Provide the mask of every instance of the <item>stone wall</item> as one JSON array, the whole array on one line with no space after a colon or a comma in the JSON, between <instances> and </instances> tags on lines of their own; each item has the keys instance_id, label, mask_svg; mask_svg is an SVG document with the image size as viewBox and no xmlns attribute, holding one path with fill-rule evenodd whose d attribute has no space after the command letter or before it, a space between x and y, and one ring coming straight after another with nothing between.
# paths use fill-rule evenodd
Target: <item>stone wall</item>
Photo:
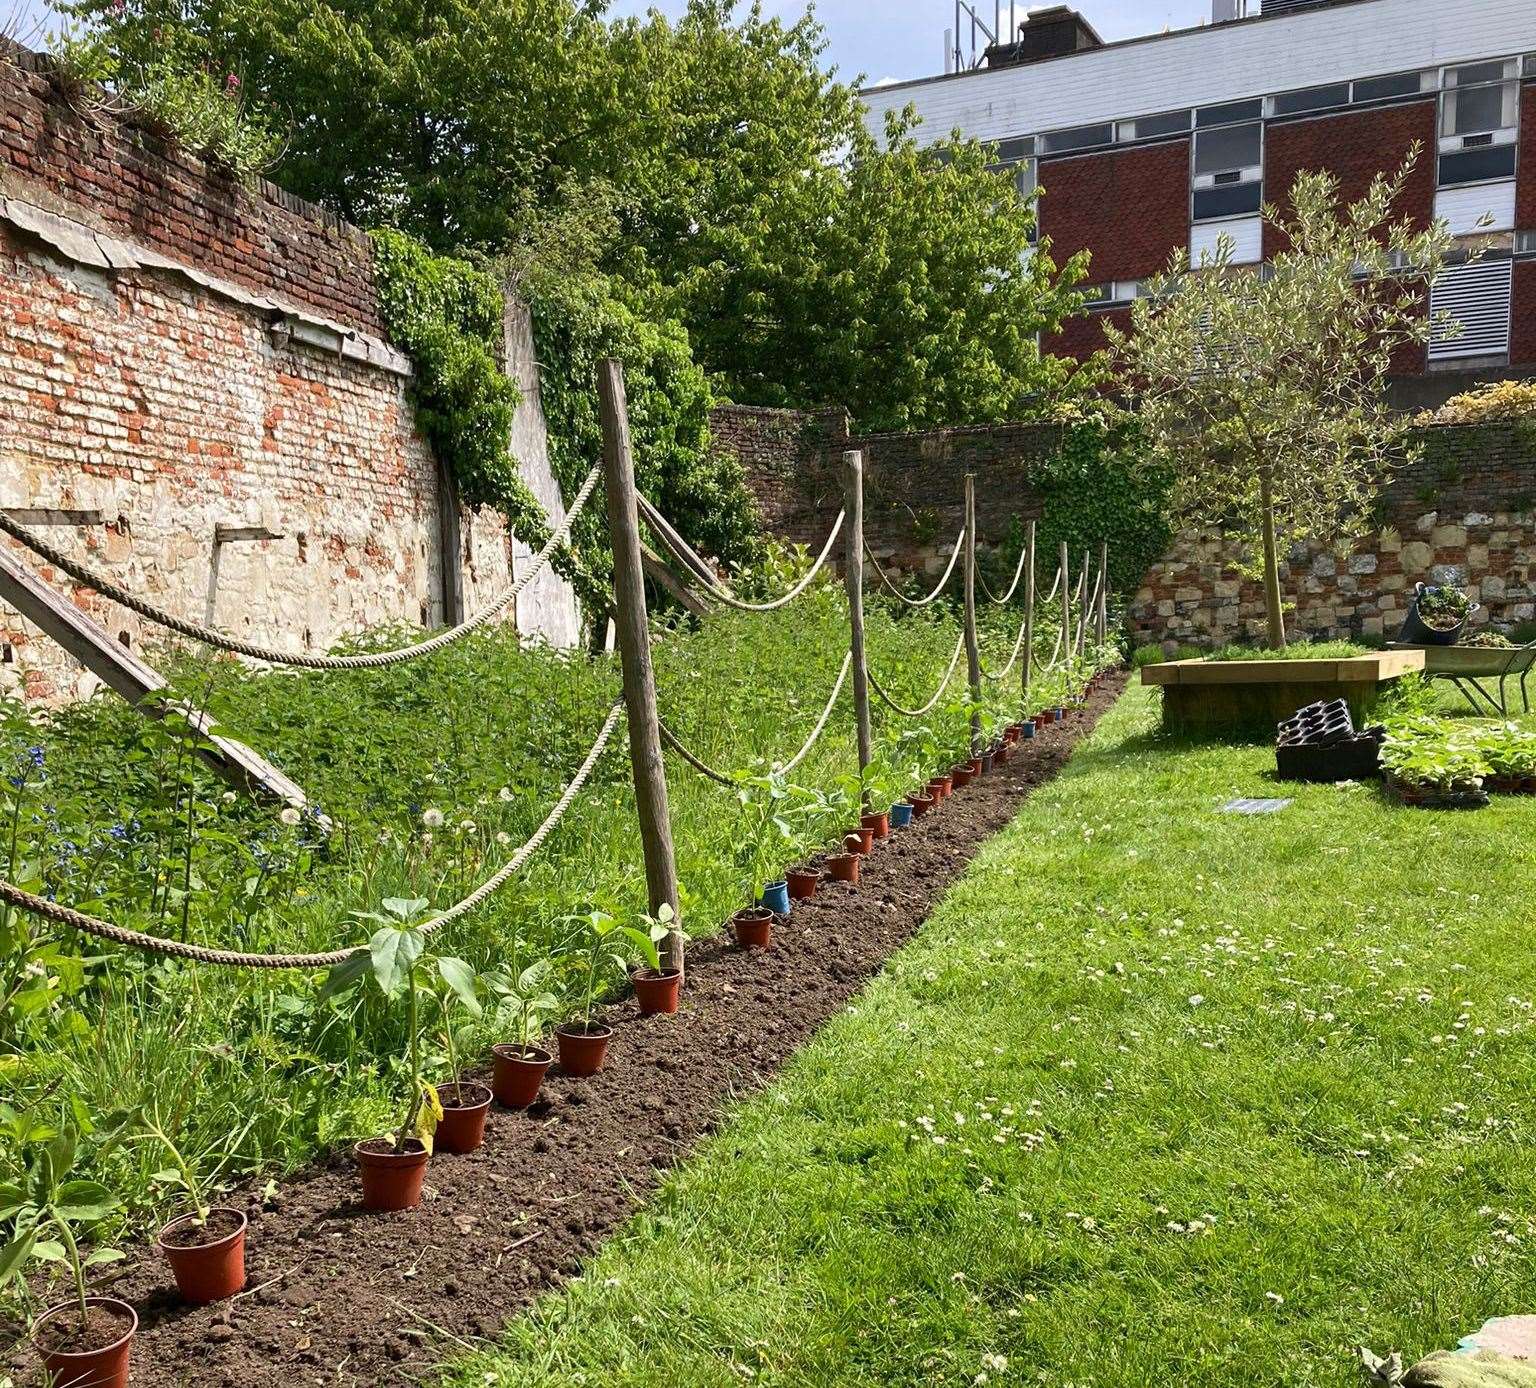
<instances>
[{"instance_id":1,"label":"stone wall","mask_svg":"<svg viewBox=\"0 0 1536 1388\"><path fill-rule=\"evenodd\" d=\"M1315 637L1394 638L1401 626L1416 582L1450 582L1462 585L1481 606L1472 623L1510 632L1536 620L1536 429L1514 425L1435 428L1426 432L1424 459L1398 474L1383 498L1384 527L1343 557L1318 544L1294 548L1282 564L1282 587L1294 610L1289 629ZM1219 535L1185 534L1155 567L1131 602L1127 620L1136 642L1176 642L1210 646L1262 637L1265 625L1262 585L1235 566L1233 548Z\"/></svg>"},{"instance_id":2,"label":"stone wall","mask_svg":"<svg viewBox=\"0 0 1536 1388\"><path fill-rule=\"evenodd\" d=\"M1422 460L1398 473L1382 499L1383 529L1342 557L1321 544L1300 547L1287 556L1281 573L1288 601L1295 605L1292 630L1320 637L1392 638L1401 625L1415 582L1462 583L1482 606L1474 621L1508 630L1536 620L1536 426L1501 425L1429 429ZM962 522L964 473L977 473L978 525L983 556L1019 522L1043 514L1031 471L1060 445L1054 426L1015 424L903 434L850 435L842 411L817 416L730 407L714 415L716 439L740 458L771 533L818 547L842 501L833 466L844 448L864 449L866 464L866 533L882 566L907 574L937 575L947 562ZM1137 592L1128 595L1127 626L1136 641L1213 646L1263 636L1262 585L1239 568L1240 555L1222 535L1184 534L1152 569Z\"/></svg>"},{"instance_id":3,"label":"stone wall","mask_svg":"<svg viewBox=\"0 0 1536 1388\"><path fill-rule=\"evenodd\" d=\"M499 516L459 514L440 468L415 426L408 395L410 364L383 340L366 235L267 184L247 189L128 124L78 119L38 58L0 61L0 506L159 605L257 641L290 649L324 649L346 634L385 623L433 626L460 607L473 611L508 580L514 560ZM88 694L97 684L34 627L0 604L0 687L49 701ZM159 640L157 630L44 568L42 575L133 649ZM25 551L5 540L15 557L36 567Z\"/></svg>"}]
</instances>

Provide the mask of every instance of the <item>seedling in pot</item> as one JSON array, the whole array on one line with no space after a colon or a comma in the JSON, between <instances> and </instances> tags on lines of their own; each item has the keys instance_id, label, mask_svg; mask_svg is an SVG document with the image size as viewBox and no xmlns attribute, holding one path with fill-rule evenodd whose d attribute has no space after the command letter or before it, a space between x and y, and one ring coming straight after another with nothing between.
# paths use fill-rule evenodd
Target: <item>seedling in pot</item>
<instances>
[{"instance_id":1,"label":"seedling in pot","mask_svg":"<svg viewBox=\"0 0 1536 1388\"><path fill-rule=\"evenodd\" d=\"M495 1014L501 1027L511 1024L513 1040L493 1046L493 1089L497 1102L508 1108L523 1109L533 1104L553 1056L540 1043L547 1020L559 1011L559 1000L546 984L554 965L549 958L540 959L520 971L516 969L514 940L514 964L487 977L487 986L497 1000Z\"/></svg>"},{"instance_id":2,"label":"seedling in pot","mask_svg":"<svg viewBox=\"0 0 1536 1388\"><path fill-rule=\"evenodd\" d=\"M748 910L758 907L768 886L782 882L779 871L797 836L792 816L794 791L782 773L776 770L763 775L744 777L737 788L737 798L742 811L734 861L747 898Z\"/></svg>"},{"instance_id":3,"label":"seedling in pot","mask_svg":"<svg viewBox=\"0 0 1536 1388\"><path fill-rule=\"evenodd\" d=\"M620 976L628 972L627 948L637 951L650 969L659 969L659 954L647 931L623 924L603 911L564 918L577 926L574 935L562 953L576 979L577 1017L556 1027L557 1052L562 1069L576 1076L590 1076L602 1068L613 1029L592 1018L598 993L616 971Z\"/></svg>"},{"instance_id":4,"label":"seedling in pot","mask_svg":"<svg viewBox=\"0 0 1536 1388\"><path fill-rule=\"evenodd\" d=\"M654 916L642 915L641 924L657 953L658 959L655 965L636 968L631 975L641 1015L671 1014L678 1010L682 977L682 969L664 968L659 955L671 939L684 946L688 938L682 929L670 904L664 902Z\"/></svg>"},{"instance_id":5,"label":"seedling in pot","mask_svg":"<svg viewBox=\"0 0 1536 1388\"><path fill-rule=\"evenodd\" d=\"M442 1108L435 1088L426 1084L423 1076L421 994L428 992L423 977L428 903L423 899L387 898L382 903L382 913L356 913L357 919L380 924L365 948L334 968L324 990L328 993L347 988L366 975L387 1001L404 997L409 1088L402 1120L393 1137L381 1137L360 1141L353 1149L362 1171L364 1207L375 1211L396 1211L417 1207Z\"/></svg>"},{"instance_id":6,"label":"seedling in pot","mask_svg":"<svg viewBox=\"0 0 1536 1388\"><path fill-rule=\"evenodd\" d=\"M76 1290L72 1300L51 1307L35 1323L31 1334L52 1383L90 1385L94 1388L122 1388L127 1384L131 1347L137 1328L137 1315L129 1305L114 1298L88 1296L86 1270L122 1258L119 1251L100 1247L82 1255L79 1236L117 1209L119 1200L100 1182L71 1178L79 1145L76 1131L32 1127L32 1139L22 1141L25 1177L21 1183L0 1183L0 1220L11 1224L10 1241L0 1248L0 1287L12 1279L22 1281L30 1261L67 1265Z\"/></svg>"},{"instance_id":7,"label":"seedling in pot","mask_svg":"<svg viewBox=\"0 0 1536 1388\"><path fill-rule=\"evenodd\" d=\"M442 1019L444 1047L451 1081L435 1086L441 1112L434 1138L435 1150L463 1155L483 1145L485 1128L492 1092L484 1083L462 1081L454 1025L454 1011L461 1009L477 1019L483 1016L483 1007L479 999L476 973L466 961L453 956L440 956L435 959L435 970L429 967L427 977L438 1003Z\"/></svg>"},{"instance_id":8,"label":"seedling in pot","mask_svg":"<svg viewBox=\"0 0 1536 1388\"><path fill-rule=\"evenodd\" d=\"M206 1304L233 1297L245 1285L245 1245L248 1222L243 1212L229 1207L212 1207L191 1164L170 1136L156 1108L149 1106L121 1116L116 1124L124 1143L153 1142L163 1149L172 1165L154 1174L156 1183L181 1189L193 1209L169 1222L159 1233L158 1245L170 1266L182 1299L191 1304ZM257 1119L253 1116L234 1140L226 1144L226 1152L232 1153ZM216 1180L227 1156L215 1166L208 1180Z\"/></svg>"}]
</instances>

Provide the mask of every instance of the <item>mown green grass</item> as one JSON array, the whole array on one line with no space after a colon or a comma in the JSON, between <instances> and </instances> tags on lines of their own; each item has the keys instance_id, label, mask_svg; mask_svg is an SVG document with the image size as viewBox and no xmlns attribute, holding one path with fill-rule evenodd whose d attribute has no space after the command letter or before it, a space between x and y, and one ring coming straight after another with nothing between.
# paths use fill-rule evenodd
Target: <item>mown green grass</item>
<instances>
[{"instance_id":1,"label":"mown green grass","mask_svg":"<svg viewBox=\"0 0 1536 1388\"><path fill-rule=\"evenodd\" d=\"M1057 782L1035 796L954 888L919 936L768 1090L746 1103L572 1286L511 1326L504 1350L454 1367L452 1385L1020 1384L1107 1388L1195 1385L1353 1388L1355 1344L1424 1353L1535 1301L1531 1098L1533 966L1527 847L1536 828L1536 802L1507 798L1472 816L1394 809L1373 788L1274 787L1266 748L1168 745L1156 735L1152 698L1134 688ZM1218 814L1229 796L1293 794L1295 805L1273 818Z\"/></svg>"}]
</instances>

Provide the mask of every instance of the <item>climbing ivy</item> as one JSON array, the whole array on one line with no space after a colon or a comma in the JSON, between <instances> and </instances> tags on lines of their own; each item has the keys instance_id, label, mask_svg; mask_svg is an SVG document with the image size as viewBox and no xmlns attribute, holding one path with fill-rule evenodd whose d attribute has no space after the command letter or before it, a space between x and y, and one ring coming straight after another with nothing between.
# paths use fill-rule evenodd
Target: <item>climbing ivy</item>
<instances>
[{"instance_id":1,"label":"climbing ivy","mask_svg":"<svg viewBox=\"0 0 1536 1388\"><path fill-rule=\"evenodd\" d=\"M1032 466L1032 482L1042 501L1042 517L1037 526L1038 572L1050 574L1062 540L1067 542L1074 574L1086 550L1096 559L1100 541L1108 541L1112 584L1119 592L1140 584L1150 566L1164 553L1172 535L1166 508L1172 477L1131 464L1144 442L1135 416L1108 404L1096 402L1084 407L1068 406L1061 417L1061 445L1049 458ZM1023 526L1015 523L1006 542L989 557L989 582L998 577L1005 583L1014 570L1023 544Z\"/></svg>"},{"instance_id":2,"label":"climbing ivy","mask_svg":"<svg viewBox=\"0 0 1536 1388\"><path fill-rule=\"evenodd\" d=\"M375 280L381 310L393 342L410 356L415 373L412 390L417 420L432 447L449 469L463 501L471 507L492 507L502 512L517 538L536 549L549 537L548 517L522 478L510 450L510 430L520 392L499 366L503 327L503 295L493 276L463 260L435 255L412 238L393 229L372 232Z\"/></svg>"}]
</instances>

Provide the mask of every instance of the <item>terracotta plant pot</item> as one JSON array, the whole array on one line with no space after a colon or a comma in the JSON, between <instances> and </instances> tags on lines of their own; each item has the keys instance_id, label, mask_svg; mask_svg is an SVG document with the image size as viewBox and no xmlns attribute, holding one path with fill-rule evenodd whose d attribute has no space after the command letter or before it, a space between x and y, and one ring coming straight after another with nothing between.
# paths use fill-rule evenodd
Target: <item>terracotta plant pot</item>
<instances>
[{"instance_id":1,"label":"terracotta plant pot","mask_svg":"<svg viewBox=\"0 0 1536 1388\"><path fill-rule=\"evenodd\" d=\"M790 870L786 877L788 890L791 900L806 900L814 897L816 888L820 879L820 871L808 868Z\"/></svg>"},{"instance_id":2,"label":"terracotta plant pot","mask_svg":"<svg viewBox=\"0 0 1536 1388\"><path fill-rule=\"evenodd\" d=\"M846 832L844 839L844 843L848 851L863 856L869 855L873 849L873 830L862 828Z\"/></svg>"},{"instance_id":3,"label":"terracotta plant pot","mask_svg":"<svg viewBox=\"0 0 1536 1388\"><path fill-rule=\"evenodd\" d=\"M932 807L934 803L933 796L924 794L917 794L906 797L912 808L913 817L918 818L924 816Z\"/></svg>"},{"instance_id":4,"label":"terracotta plant pot","mask_svg":"<svg viewBox=\"0 0 1536 1388\"><path fill-rule=\"evenodd\" d=\"M92 1334L82 1340L77 1334L79 1307L73 1300L50 1308L35 1322L31 1336L40 1356L50 1384L57 1388L127 1388L130 1353L139 1323L134 1308L115 1298L95 1296L86 1298Z\"/></svg>"},{"instance_id":5,"label":"terracotta plant pot","mask_svg":"<svg viewBox=\"0 0 1536 1388\"><path fill-rule=\"evenodd\" d=\"M546 1073L552 1063L552 1055L540 1047L526 1047L509 1043L501 1043L492 1047L493 1067L492 1087L496 1102L510 1109L527 1109L537 1096Z\"/></svg>"},{"instance_id":6,"label":"terracotta plant pot","mask_svg":"<svg viewBox=\"0 0 1536 1388\"><path fill-rule=\"evenodd\" d=\"M977 775L981 774L984 769L981 756L976 756L969 759L965 764L972 774L973 778Z\"/></svg>"},{"instance_id":7,"label":"terracotta plant pot","mask_svg":"<svg viewBox=\"0 0 1536 1388\"><path fill-rule=\"evenodd\" d=\"M199 1227L195 1213L174 1220L160 1231L158 1245L171 1267L180 1297L189 1304L202 1305L226 1299L238 1293L245 1284L245 1241L248 1220L242 1212L228 1208L216 1207L210 1210L206 1222Z\"/></svg>"},{"instance_id":8,"label":"terracotta plant pot","mask_svg":"<svg viewBox=\"0 0 1536 1388\"><path fill-rule=\"evenodd\" d=\"M744 948L770 949L774 914L762 907L751 907L737 912L732 918L732 925L739 945Z\"/></svg>"},{"instance_id":9,"label":"terracotta plant pot","mask_svg":"<svg viewBox=\"0 0 1536 1388\"><path fill-rule=\"evenodd\" d=\"M602 1068L613 1029L601 1023L565 1023L555 1028L558 1063L563 1071L575 1077L588 1077L595 1074Z\"/></svg>"},{"instance_id":10,"label":"terracotta plant pot","mask_svg":"<svg viewBox=\"0 0 1536 1388\"><path fill-rule=\"evenodd\" d=\"M1011 744L1006 740L1001 740L993 750L993 758L994 766L1006 764L1011 754Z\"/></svg>"},{"instance_id":11,"label":"terracotta plant pot","mask_svg":"<svg viewBox=\"0 0 1536 1388\"><path fill-rule=\"evenodd\" d=\"M971 770L968 763L964 763L955 766L952 770L951 775L954 788L958 790L966 787L974 778L974 774Z\"/></svg>"},{"instance_id":12,"label":"terracotta plant pot","mask_svg":"<svg viewBox=\"0 0 1536 1388\"><path fill-rule=\"evenodd\" d=\"M493 1095L491 1089L477 1082L437 1085L437 1092L443 1107L443 1115L434 1134L434 1151L465 1155L483 1145L487 1116Z\"/></svg>"},{"instance_id":13,"label":"terracotta plant pot","mask_svg":"<svg viewBox=\"0 0 1536 1388\"><path fill-rule=\"evenodd\" d=\"M371 1211L395 1212L416 1208L420 1203L422 1187L430 1155L422 1143L415 1139L408 1140L403 1151L395 1152L393 1139L381 1137L358 1142L352 1149L361 1169L364 1208Z\"/></svg>"},{"instance_id":14,"label":"terracotta plant pot","mask_svg":"<svg viewBox=\"0 0 1536 1388\"><path fill-rule=\"evenodd\" d=\"M890 821L889 812L874 812L861 816L861 827L873 834L874 839L879 840L887 838L890 832Z\"/></svg>"},{"instance_id":15,"label":"terracotta plant pot","mask_svg":"<svg viewBox=\"0 0 1536 1388\"><path fill-rule=\"evenodd\" d=\"M856 853L830 854L825 861L829 877L833 880L857 885L860 879L860 856Z\"/></svg>"},{"instance_id":16,"label":"terracotta plant pot","mask_svg":"<svg viewBox=\"0 0 1536 1388\"><path fill-rule=\"evenodd\" d=\"M675 1014L679 1009L682 974L680 970L666 970L658 971L645 970L635 972L631 976L640 1013L644 1015Z\"/></svg>"}]
</instances>

